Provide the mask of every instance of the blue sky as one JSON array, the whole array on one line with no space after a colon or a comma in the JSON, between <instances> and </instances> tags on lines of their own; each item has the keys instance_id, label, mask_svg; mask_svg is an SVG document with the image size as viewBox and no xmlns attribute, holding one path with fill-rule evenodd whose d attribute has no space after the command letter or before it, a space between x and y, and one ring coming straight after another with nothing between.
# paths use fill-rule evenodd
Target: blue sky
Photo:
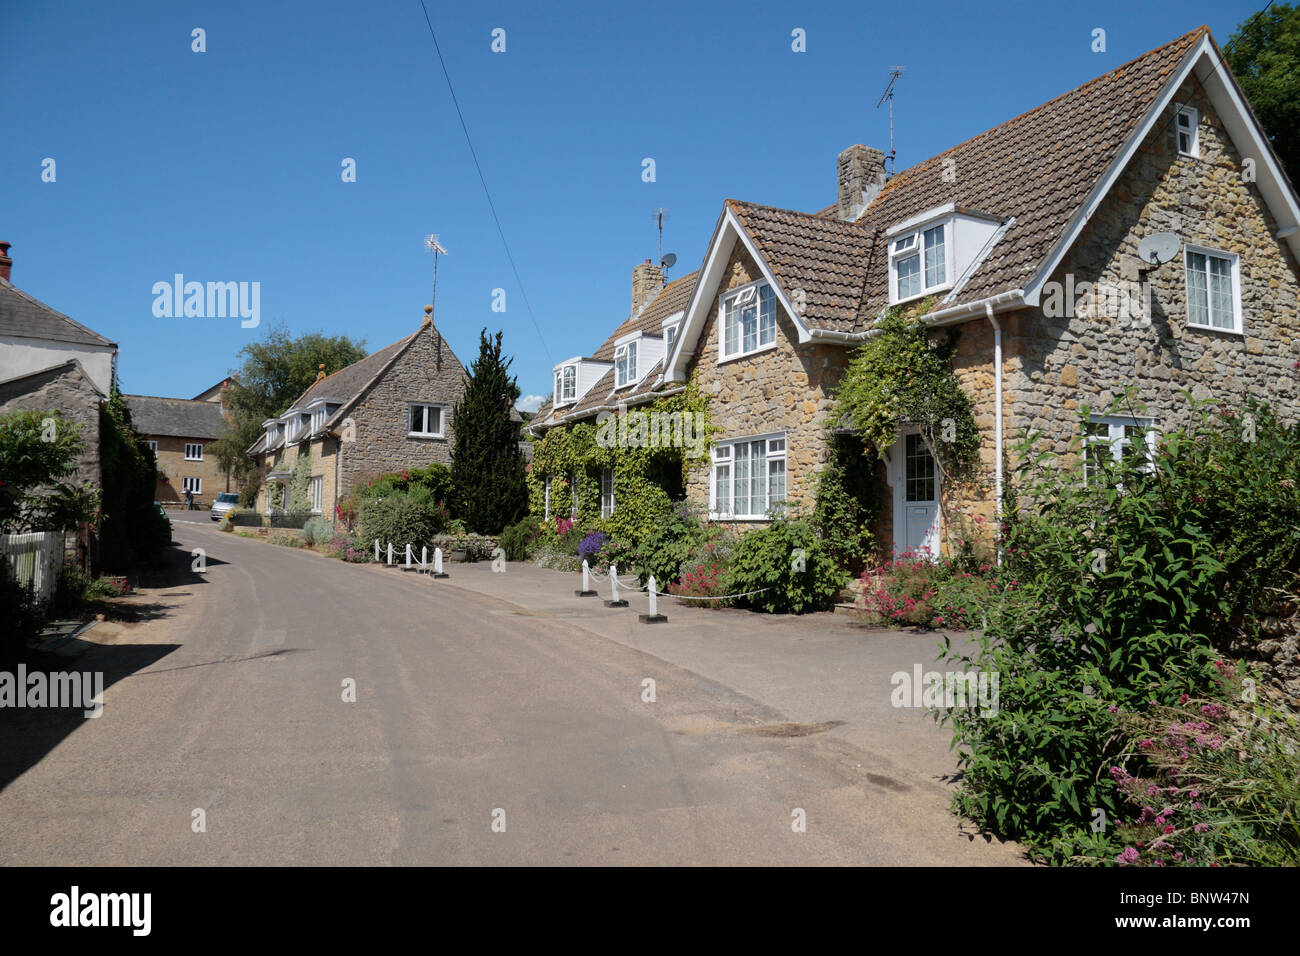
<instances>
[{"instance_id":1,"label":"blue sky","mask_svg":"<svg viewBox=\"0 0 1300 956\"><path fill-rule=\"evenodd\" d=\"M192 397L237 366L239 349L274 326L362 337L372 352L416 329L431 295L432 261L422 237L438 232L450 254L439 263L437 323L466 365L477 355L479 329L502 330L524 395L549 392L553 362L594 349L629 311L631 268L658 253L652 210L669 209L663 249L679 256L670 278L697 268L726 197L810 211L835 201L835 155L853 142L888 149L888 114L874 107L893 64L906 66L895 100L898 170L998 124L1205 22L1222 45L1262 0L1156 3L822 3L448 4L425 0L536 321L531 318L502 246L452 104L418 0L354 2L98 2L0 3L0 52L5 90L0 99L0 239L13 243L13 283L119 343L121 387L129 393ZM243 328L238 318L155 317L153 285L178 273L189 281L260 282L260 328ZM1093 29L1106 30L1106 53L1091 51ZM191 51L195 27L206 30L206 53ZM341 181L343 159L356 161L356 182ZM790 49L795 28L806 31L806 53ZM495 28L505 29L505 53L490 49ZM41 182L44 159L55 159L55 182ZM655 159L655 182L641 179L646 157ZM497 288L505 289L505 312L491 309Z\"/></svg>"}]
</instances>

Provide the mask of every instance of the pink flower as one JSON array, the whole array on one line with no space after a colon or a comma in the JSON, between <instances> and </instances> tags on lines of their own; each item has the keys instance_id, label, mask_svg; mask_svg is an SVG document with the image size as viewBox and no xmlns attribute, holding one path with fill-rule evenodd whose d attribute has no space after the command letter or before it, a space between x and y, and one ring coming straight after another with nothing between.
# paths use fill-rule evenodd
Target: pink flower
<instances>
[{"instance_id":1,"label":"pink flower","mask_svg":"<svg viewBox=\"0 0 1300 956\"><path fill-rule=\"evenodd\" d=\"M1139 855L1138 851L1132 847L1126 847L1122 853L1115 857L1116 862L1122 864L1131 864L1137 862Z\"/></svg>"}]
</instances>

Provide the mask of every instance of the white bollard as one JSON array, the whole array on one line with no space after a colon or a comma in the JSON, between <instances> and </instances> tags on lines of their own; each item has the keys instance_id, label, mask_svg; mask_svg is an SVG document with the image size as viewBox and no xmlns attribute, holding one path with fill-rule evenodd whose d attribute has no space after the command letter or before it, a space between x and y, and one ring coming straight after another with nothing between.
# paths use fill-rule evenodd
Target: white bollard
<instances>
[{"instance_id":1,"label":"white bollard","mask_svg":"<svg viewBox=\"0 0 1300 956\"><path fill-rule=\"evenodd\" d=\"M659 614L657 610L657 584L655 579L652 574L648 581L648 590L649 612L645 615L639 615L639 620L644 623L657 623L666 622L666 616Z\"/></svg>"},{"instance_id":2,"label":"white bollard","mask_svg":"<svg viewBox=\"0 0 1300 956\"><path fill-rule=\"evenodd\" d=\"M405 550L405 570L411 570L412 562L412 546L408 543Z\"/></svg>"},{"instance_id":3,"label":"white bollard","mask_svg":"<svg viewBox=\"0 0 1300 956\"><path fill-rule=\"evenodd\" d=\"M436 578L443 578L448 576L443 570L443 557L441 547L436 547L434 551L434 567L433 576Z\"/></svg>"},{"instance_id":4,"label":"white bollard","mask_svg":"<svg viewBox=\"0 0 1300 956\"><path fill-rule=\"evenodd\" d=\"M420 567L421 571L428 571L427 546L422 546L420 562Z\"/></svg>"},{"instance_id":5,"label":"white bollard","mask_svg":"<svg viewBox=\"0 0 1300 956\"><path fill-rule=\"evenodd\" d=\"M381 560L380 547L380 542L377 537L375 540L375 562L377 563Z\"/></svg>"},{"instance_id":6,"label":"white bollard","mask_svg":"<svg viewBox=\"0 0 1300 956\"><path fill-rule=\"evenodd\" d=\"M605 602L606 607L624 607L628 606L628 601L620 599L617 575L617 565L611 564L609 570L609 577L611 589L611 600Z\"/></svg>"},{"instance_id":7,"label":"white bollard","mask_svg":"<svg viewBox=\"0 0 1300 956\"><path fill-rule=\"evenodd\" d=\"M574 591L576 596L594 596L597 592L592 590L590 580L590 570L588 561L585 558L582 563L582 586L581 590Z\"/></svg>"},{"instance_id":8,"label":"white bollard","mask_svg":"<svg viewBox=\"0 0 1300 956\"><path fill-rule=\"evenodd\" d=\"M393 547L390 541L387 546L387 565L391 566L393 563Z\"/></svg>"}]
</instances>

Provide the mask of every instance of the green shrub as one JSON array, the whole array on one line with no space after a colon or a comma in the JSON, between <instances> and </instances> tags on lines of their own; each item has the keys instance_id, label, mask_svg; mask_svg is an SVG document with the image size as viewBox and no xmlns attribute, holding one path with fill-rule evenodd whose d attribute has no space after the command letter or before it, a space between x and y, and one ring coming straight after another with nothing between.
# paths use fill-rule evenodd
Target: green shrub
<instances>
[{"instance_id":1,"label":"green shrub","mask_svg":"<svg viewBox=\"0 0 1300 956\"><path fill-rule=\"evenodd\" d=\"M681 579L683 565L704 540L705 533L699 519L684 502L678 502L655 522L653 528L639 543L635 550L634 561L640 577L640 583L644 585L652 574L661 589Z\"/></svg>"},{"instance_id":2,"label":"green shrub","mask_svg":"<svg viewBox=\"0 0 1300 956\"><path fill-rule=\"evenodd\" d=\"M447 527L448 517L446 507L435 500L430 490L419 485L406 491L395 491L380 497L362 498L359 525L362 539L371 542L378 538L383 548L391 542L395 548L403 548L408 543L417 548L427 543Z\"/></svg>"},{"instance_id":3,"label":"green shrub","mask_svg":"<svg viewBox=\"0 0 1300 956\"><path fill-rule=\"evenodd\" d=\"M465 561L472 562L491 559L498 546L498 538L474 534L453 535L444 534L435 536L429 542L430 549L441 548L446 559L451 551L462 550L466 553Z\"/></svg>"},{"instance_id":4,"label":"green shrub","mask_svg":"<svg viewBox=\"0 0 1300 956\"><path fill-rule=\"evenodd\" d=\"M837 435L829 442L831 453L830 459L818 479L812 523L825 545L830 556L838 566L851 574L860 573L871 558L876 548L871 526L882 505L883 497L876 479L878 462L861 440L854 437Z\"/></svg>"},{"instance_id":5,"label":"green shrub","mask_svg":"<svg viewBox=\"0 0 1300 956\"><path fill-rule=\"evenodd\" d=\"M0 558L0 603L5 619L5 627L0 630L5 636L0 642L0 650L12 650L36 634L42 618L30 591L17 581L7 560Z\"/></svg>"},{"instance_id":6,"label":"green shrub","mask_svg":"<svg viewBox=\"0 0 1300 956\"><path fill-rule=\"evenodd\" d=\"M1164 435L1148 474L1135 455L1120 463L1099 455L1085 481L1081 457L1063 461L1036 452L1034 435L1021 442L1007 496L1004 570L1007 593L990 607L989 623L972 654L949 653L949 660L1000 675L1000 707L994 716L956 709L948 713L964 776L955 803L960 812L1003 835L1027 843L1045 858L1060 862L1099 842L1089 832L1093 807L1121 821L1124 803L1107 771L1121 746L1112 710L1131 713L1149 705L1172 706L1184 695L1203 696L1209 680L1206 661L1261 638L1261 622L1272 613L1279 590L1294 586L1300 538L1300 430L1280 424L1268 409L1252 402L1241 412L1194 407L1190 425ZM1141 414L1125 400L1106 414ZM1087 426L1089 409L1081 409L1080 435Z\"/></svg>"},{"instance_id":7,"label":"green shrub","mask_svg":"<svg viewBox=\"0 0 1300 956\"><path fill-rule=\"evenodd\" d=\"M526 516L515 523L505 528L500 538L500 545L505 552L507 559L511 561L523 561L528 559L530 548L539 532L537 520L530 516Z\"/></svg>"},{"instance_id":8,"label":"green shrub","mask_svg":"<svg viewBox=\"0 0 1300 956\"><path fill-rule=\"evenodd\" d=\"M831 607L846 578L830 558L808 521L801 519L778 518L767 528L750 531L742 535L733 556L729 585L735 593L756 592L740 600L749 607L770 613L802 613Z\"/></svg>"},{"instance_id":9,"label":"green shrub","mask_svg":"<svg viewBox=\"0 0 1300 956\"><path fill-rule=\"evenodd\" d=\"M297 548L301 548L305 547L305 543L300 535L292 533L286 530L274 530L269 533L267 540L272 544L288 547Z\"/></svg>"},{"instance_id":10,"label":"green shrub","mask_svg":"<svg viewBox=\"0 0 1300 956\"><path fill-rule=\"evenodd\" d=\"M239 491L238 506L243 509L251 511L255 509L258 496L262 486L262 478L255 473L245 479Z\"/></svg>"},{"instance_id":11,"label":"green shrub","mask_svg":"<svg viewBox=\"0 0 1300 956\"><path fill-rule=\"evenodd\" d=\"M321 545L328 544L334 537L334 531L332 523L320 515L309 519L304 525L301 531L301 537L308 545Z\"/></svg>"}]
</instances>

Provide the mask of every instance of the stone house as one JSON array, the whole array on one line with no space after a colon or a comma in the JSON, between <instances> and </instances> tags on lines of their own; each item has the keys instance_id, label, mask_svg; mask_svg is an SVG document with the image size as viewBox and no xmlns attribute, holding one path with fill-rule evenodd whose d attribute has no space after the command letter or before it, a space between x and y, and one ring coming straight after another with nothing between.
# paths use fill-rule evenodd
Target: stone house
<instances>
[{"instance_id":1,"label":"stone house","mask_svg":"<svg viewBox=\"0 0 1300 956\"><path fill-rule=\"evenodd\" d=\"M427 314L416 332L331 375L322 374L281 416L262 423L266 430L247 452L257 460L263 483L257 499L257 511L265 513L291 509L291 483L300 457L310 460L306 470L310 509L333 520L338 503L360 483L377 474L424 467L436 461L449 465L454 429L451 412L465 389L466 371Z\"/></svg>"},{"instance_id":2,"label":"stone house","mask_svg":"<svg viewBox=\"0 0 1300 956\"><path fill-rule=\"evenodd\" d=\"M936 156L889 177L881 151L853 145L837 157L837 202L814 214L726 200L655 388L672 389L693 381L709 397L715 436L709 467L692 471L686 494L719 519L759 526L781 502L810 505L836 423L833 394L851 355L891 306L924 314L928 326L956 334L955 373L972 401L981 436L981 475L970 485L946 487L923 440L904 428L881 468L886 504L879 528L885 545L937 554L956 524L993 528L1013 438L1032 428L1058 453L1083 436L1095 455L1147 454L1160 431L1176 426L1187 409L1179 391L1236 405L1248 394L1267 402L1292 421L1300 411L1296 374L1300 296L1300 204L1207 28L1202 27ZM1103 409L1131 387L1145 412L1092 420L1080 437L1079 408Z\"/></svg>"},{"instance_id":3,"label":"stone house","mask_svg":"<svg viewBox=\"0 0 1300 956\"><path fill-rule=\"evenodd\" d=\"M215 398L207 400L189 400L136 395L124 395L131 413L134 427L146 440L157 458L157 481L155 499L166 504L184 502L186 492L193 491L196 507L207 508L220 492L238 492L238 484L206 448L227 429L228 424L221 398L223 392L217 391Z\"/></svg>"}]
</instances>

